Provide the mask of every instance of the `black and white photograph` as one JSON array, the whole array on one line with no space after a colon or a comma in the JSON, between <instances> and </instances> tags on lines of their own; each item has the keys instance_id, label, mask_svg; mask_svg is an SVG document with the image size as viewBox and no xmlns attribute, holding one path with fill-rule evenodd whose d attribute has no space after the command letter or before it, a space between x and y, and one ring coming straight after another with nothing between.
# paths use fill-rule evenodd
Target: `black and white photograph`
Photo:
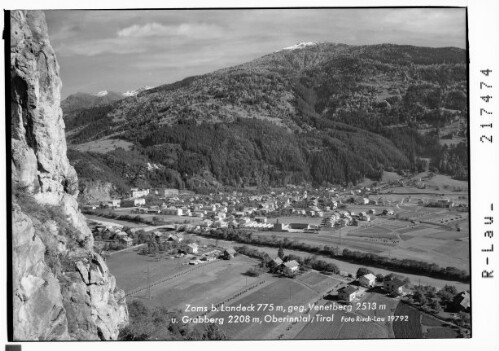
<instances>
[{"instance_id":1,"label":"black and white photograph","mask_svg":"<svg viewBox=\"0 0 499 351\"><path fill-rule=\"evenodd\" d=\"M471 170L470 106L476 109L481 148L492 142L494 87L487 79L499 72L489 67L480 67L481 90L470 105L470 54L467 6L351 7L217 7L135 8L46 9L41 2L38 9L12 8L4 11L5 75L6 208L7 332L9 342L46 341L159 341L163 342L226 341L270 341L326 341L330 349L338 341L386 339L462 339L474 339L472 299L494 299L497 292L471 289L472 278L495 283L493 236L493 203L482 198L488 212L477 213L480 231L471 245L470 174L479 181L480 171ZM472 271L472 245L481 260Z\"/></svg>"}]
</instances>

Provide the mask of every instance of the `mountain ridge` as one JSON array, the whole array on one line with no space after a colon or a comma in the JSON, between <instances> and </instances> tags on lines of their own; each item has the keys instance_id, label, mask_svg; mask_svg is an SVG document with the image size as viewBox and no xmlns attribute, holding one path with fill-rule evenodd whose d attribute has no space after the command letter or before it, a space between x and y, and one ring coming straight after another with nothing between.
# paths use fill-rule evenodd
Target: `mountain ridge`
<instances>
[{"instance_id":1,"label":"mountain ridge","mask_svg":"<svg viewBox=\"0 0 499 351\"><path fill-rule=\"evenodd\" d=\"M82 109L90 108L90 107L107 105L122 99L135 96L144 91L155 88L150 86L145 86L140 88L132 90L128 90L122 93L110 90L104 90L94 93L77 92L69 95L61 101L61 106L65 114L70 114Z\"/></svg>"},{"instance_id":2,"label":"mountain ridge","mask_svg":"<svg viewBox=\"0 0 499 351\"><path fill-rule=\"evenodd\" d=\"M377 177L379 170L387 168L406 169L422 167L419 157L431 157L434 168L440 165L443 151L434 133L438 128L457 120L467 124L467 104L466 51L458 48L435 48L388 44L360 46L332 43L319 43L292 50L280 50L245 63L157 87L137 94L135 98L117 101L99 110L87 110L80 114L77 122L69 118L67 124L70 142L77 144L111 136L131 142L145 162L159 162L171 170L173 179L183 178L182 183L207 171L222 183L249 184L272 181L286 166L269 155L262 154L266 140L251 140L241 134L235 143L252 143L260 150L255 157L263 157L264 169L275 169L271 173L243 181L223 176L213 159L219 157L193 147L185 148L190 142L170 135L171 129L185 134L182 125L189 125L193 134L198 133L204 138L209 138L203 130L210 130L209 124L225 124L230 130L243 129L280 128L293 136L302 156L307 158L307 166L294 181L333 182L358 181L365 173ZM347 150L361 150L359 139L354 145L344 138L352 133L362 135L372 142L363 156ZM464 156L461 151L451 173L463 175ZM374 160L366 159L371 147L382 151ZM327 169L320 171L320 162L330 163L343 171ZM172 143L179 146L183 152L179 153L170 147L160 145ZM185 162L202 165L196 174L194 168L185 166ZM354 170L349 171L348 159L356 159ZM220 157L231 157L215 147ZM363 162L367 164L366 171L358 169ZM282 174L278 182L286 182L287 176ZM444 159L445 165L439 167L447 172L449 167ZM426 126L432 133L419 133ZM406 137L411 136L407 142L396 134ZM266 164L267 160L274 160L274 165ZM243 121L256 120L252 125ZM310 150L320 150L311 155Z\"/></svg>"}]
</instances>

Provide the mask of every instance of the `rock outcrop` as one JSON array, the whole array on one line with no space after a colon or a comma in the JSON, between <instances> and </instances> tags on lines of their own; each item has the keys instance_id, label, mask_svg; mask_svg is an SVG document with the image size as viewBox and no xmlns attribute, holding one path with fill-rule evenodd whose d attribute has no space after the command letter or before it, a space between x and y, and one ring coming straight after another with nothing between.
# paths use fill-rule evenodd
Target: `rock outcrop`
<instances>
[{"instance_id":1,"label":"rock outcrop","mask_svg":"<svg viewBox=\"0 0 499 351\"><path fill-rule=\"evenodd\" d=\"M84 180L82 183L81 179L79 185L80 192L79 196L82 201L86 203L90 203L110 201L112 198L112 194L116 192L115 187L112 183L98 180L93 181L91 180Z\"/></svg>"},{"instance_id":2,"label":"rock outcrop","mask_svg":"<svg viewBox=\"0 0 499 351\"><path fill-rule=\"evenodd\" d=\"M126 325L128 318L124 292L116 287L116 280L109 272L105 262L93 249L93 237L77 205L78 181L74 168L70 165L66 155L66 143L60 101L61 80L55 54L49 42L44 13L39 11L11 11L11 127L12 139L11 162L12 166L13 204L12 216L14 340L108 340L117 339L120 327Z\"/></svg>"}]
</instances>

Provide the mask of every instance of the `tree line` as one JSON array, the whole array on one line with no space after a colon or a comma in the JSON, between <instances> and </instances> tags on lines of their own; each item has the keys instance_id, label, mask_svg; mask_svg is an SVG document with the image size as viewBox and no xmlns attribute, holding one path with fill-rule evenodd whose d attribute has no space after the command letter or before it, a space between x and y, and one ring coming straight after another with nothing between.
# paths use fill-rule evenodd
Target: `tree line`
<instances>
[{"instance_id":1,"label":"tree line","mask_svg":"<svg viewBox=\"0 0 499 351\"><path fill-rule=\"evenodd\" d=\"M232 241L259 246L281 248L318 254L342 261L388 269L399 272L432 277L442 279L459 281L468 283L470 280L470 275L466 271L453 267L441 267L434 263L427 262L409 259L401 259L382 256L370 253L347 249L341 251L337 248L328 246L319 247L296 241L292 241L287 238L278 238L274 236L261 236L253 235L252 231L230 228L219 228L196 234L203 236L224 240Z\"/></svg>"}]
</instances>

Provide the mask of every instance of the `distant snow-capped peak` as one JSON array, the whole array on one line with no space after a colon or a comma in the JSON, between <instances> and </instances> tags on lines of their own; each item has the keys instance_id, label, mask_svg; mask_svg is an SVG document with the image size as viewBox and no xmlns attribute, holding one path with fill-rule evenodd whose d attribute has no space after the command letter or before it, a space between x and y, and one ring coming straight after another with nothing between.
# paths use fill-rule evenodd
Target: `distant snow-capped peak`
<instances>
[{"instance_id":1,"label":"distant snow-capped peak","mask_svg":"<svg viewBox=\"0 0 499 351\"><path fill-rule=\"evenodd\" d=\"M108 95L108 91L106 90L102 90L104 91L101 91L95 94L97 96L102 97Z\"/></svg>"},{"instance_id":2,"label":"distant snow-capped peak","mask_svg":"<svg viewBox=\"0 0 499 351\"><path fill-rule=\"evenodd\" d=\"M302 43L298 43L292 46L286 47L281 50L293 50L300 49L304 48L308 46L314 46L318 44L314 42L300 42Z\"/></svg>"},{"instance_id":3,"label":"distant snow-capped peak","mask_svg":"<svg viewBox=\"0 0 499 351\"><path fill-rule=\"evenodd\" d=\"M146 86L135 90L129 90L122 94L122 95L126 97L135 96L141 92L147 90L154 88L150 86Z\"/></svg>"}]
</instances>

